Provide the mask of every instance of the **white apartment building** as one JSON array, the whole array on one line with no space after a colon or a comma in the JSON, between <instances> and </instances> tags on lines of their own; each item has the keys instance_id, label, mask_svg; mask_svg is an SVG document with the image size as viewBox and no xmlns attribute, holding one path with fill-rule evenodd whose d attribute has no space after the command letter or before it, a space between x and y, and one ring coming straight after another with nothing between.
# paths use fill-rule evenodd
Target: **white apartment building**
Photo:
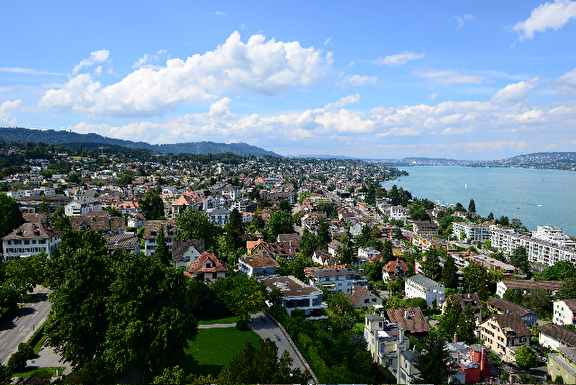
<instances>
[{"instance_id":1,"label":"white apartment building","mask_svg":"<svg viewBox=\"0 0 576 385\"><path fill-rule=\"evenodd\" d=\"M410 343L408 337L404 335L404 330L399 324L388 322L383 316L375 314L365 314L364 337L367 342L367 349L371 354L373 360L382 366L387 366L392 373L396 376L396 372L399 352L410 350Z\"/></svg>"},{"instance_id":2,"label":"white apartment building","mask_svg":"<svg viewBox=\"0 0 576 385\"><path fill-rule=\"evenodd\" d=\"M524 236L517 233L512 229L500 227L492 224L491 228L491 235L490 239L492 247L509 255L510 255L520 246L526 247L529 261L547 266L554 265L557 261L566 260L576 264L576 249L561 246L548 242Z\"/></svg>"},{"instance_id":3,"label":"white apartment building","mask_svg":"<svg viewBox=\"0 0 576 385\"><path fill-rule=\"evenodd\" d=\"M460 235L463 231L466 236L466 240L468 243L475 242L484 242L490 240L491 234L490 227L468 222L452 222L452 234L456 236L460 240Z\"/></svg>"},{"instance_id":4,"label":"white apartment building","mask_svg":"<svg viewBox=\"0 0 576 385\"><path fill-rule=\"evenodd\" d=\"M43 251L45 251L49 257L54 251L55 247L60 241L60 231L51 228L42 224L34 223L25 223L3 238L4 261L17 259L37 254Z\"/></svg>"},{"instance_id":5,"label":"white apartment building","mask_svg":"<svg viewBox=\"0 0 576 385\"><path fill-rule=\"evenodd\" d=\"M65 206L65 216L72 216L77 217L79 216L84 217L90 211L102 211L102 203L95 198L84 198L86 199L76 200L69 203Z\"/></svg>"},{"instance_id":6,"label":"white apartment building","mask_svg":"<svg viewBox=\"0 0 576 385\"><path fill-rule=\"evenodd\" d=\"M576 299L567 299L563 300L553 301L553 314L552 323L559 325L576 325Z\"/></svg>"},{"instance_id":7,"label":"white apartment building","mask_svg":"<svg viewBox=\"0 0 576 385\"><path fill-rule=\"evenodd\" d=\"M405 284L405 294L406 298L421 298L425 299L429 308L433 307L434 301L439 308L445 300L445 289L443 285L423 275L417 274L406 279Z\"/></svg>"},{"instance_id":8,"label":"white apartment building","mask_svg":"<svg viewBox=\"0 0 576 385\"><path fill-rule=\"evenodd\" d=\"M322 302L322 291L314 286L307 285L291 275L272 278L267 278L262 280L266 285L269 292L279 288L283 295L283 299L282 306L284 306L289 314L295 309L299 309L303 311L307 319L312 320L321 320L329 317L321 310L329 306L324 302Z\"/></svg>"},{"instance_id":9,"label":"white apartment building","mask_svg":"<svg viewBox=\"0 0 576 385\"><path fill-rule=\"evenodd\" d=\"M563 232L562 228L557 227L553 226L538 226L536 231L532 232L532 238L540 240L560 246L565 247L575 247L576 243L567 235Z\"/></svg>"}]
</instances>

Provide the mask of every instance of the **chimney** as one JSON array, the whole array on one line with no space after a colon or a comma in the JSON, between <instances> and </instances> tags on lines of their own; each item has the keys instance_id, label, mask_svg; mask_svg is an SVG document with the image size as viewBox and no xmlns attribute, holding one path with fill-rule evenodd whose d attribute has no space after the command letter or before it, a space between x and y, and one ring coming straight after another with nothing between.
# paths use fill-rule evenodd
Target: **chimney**
<instances>
[{"instance_id":1,"label":"chimney","mask_svg":"<svg viewBox=\"0 0 576 385\"><path fill-rule=\"evenodd\" d=\"M459 362L459 352L457 352L456 357L456 362Z\"/></svg>"},{"instance_id":2,"label":"chimney","mask_svg":"<svg viewBox=\"0 0 576 385\"><path fill-rule=\"evenodd\" d=\"M486 348L482 347L480 361L480 370L481 374L484 372L485 368L486 360L485 353L485 349Z\"/></svg>"},{"instance_id":3,"label":"chimney","mask_svg":"<svg viewBox=\"0 0 576 385\"><path fill-rule=\"evenodd\" d=\"M405 313L405 319L408 319L408 312L406 309L404 313Z\"/></svg>"},{"instance_id":4,"label":"chimney","mask_svg":"<svg viewBox=\"0 0 576 385\"><path fill-rule=\"evenodd\" d=\"M490 377L489 384L492 385L493 381L492 377L491 379Z\"/></svg>"},{"instance_id":5,"label":"chimney","mask_svg":"<svg viewBox=\"0 0 576 385\"><path fill-rule=\"evenodd\" d=\"M514 378L512 373L510 373L509 378L509 383L512 384L513 384L513 380Z\"/></svg>"},{"instance_id":6,"label":"chimney","mask_svg":"<svg viewBox=\"0 0 576 385\"><path fill-rule=\"evenodd\" d=\"M458 341L458 337L457 332L454 333L454 337L453 340L454 338L454 343L457 343Z\"/></svg>"}]
</instances>

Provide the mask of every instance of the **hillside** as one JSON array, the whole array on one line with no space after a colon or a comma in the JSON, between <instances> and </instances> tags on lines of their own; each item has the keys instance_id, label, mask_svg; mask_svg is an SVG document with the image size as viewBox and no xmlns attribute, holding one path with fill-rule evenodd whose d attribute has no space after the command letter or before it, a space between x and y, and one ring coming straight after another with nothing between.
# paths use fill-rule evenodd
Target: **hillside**
<instances>
[{"instance_id":1,"label":"hillside","mask_svg":"<svg viewBox=\"0 0 576 385\"><path fill-rule=\"evenodd\" d=\"M50 144L87 143L114 146L120 146L138 149L146 149L165 154L171 153L176 154L186 153L193 154L215 154L229 152L234 154L243 156L247 155L262 156L266 155L279 156L273 152L258 147L243 143L234 143L230 144L210 142L205 141L173 144L167 144L155 145L144 142L135 142L127 140L115 139L106 137L96 134L82 134L66 131L44 130L38 130L22 128L12 128L0 127L0 140L7 143L20 142L26 142L35 143L40 142Z\"/></svg>"}]
</instances>

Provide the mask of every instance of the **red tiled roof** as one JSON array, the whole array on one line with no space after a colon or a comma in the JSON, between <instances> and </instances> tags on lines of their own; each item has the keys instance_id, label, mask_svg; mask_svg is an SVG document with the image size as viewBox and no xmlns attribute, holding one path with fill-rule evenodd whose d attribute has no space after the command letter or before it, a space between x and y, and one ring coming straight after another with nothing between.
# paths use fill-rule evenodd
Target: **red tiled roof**
<instances>
[{"instance_id":1,"label":"red tiled roof","mask_svg":"<svg viewBox=\"0 0 576 385\"><path fill-rule=\"evenodd\" d=\"M227 268L215 255L212 251L204 251L198 258L197 260L190 264L188 271L194 274L203 273L226 272ZM208 268L205 267L205 262L210 259L212 266Z\"/></svg>"}]
</instances>

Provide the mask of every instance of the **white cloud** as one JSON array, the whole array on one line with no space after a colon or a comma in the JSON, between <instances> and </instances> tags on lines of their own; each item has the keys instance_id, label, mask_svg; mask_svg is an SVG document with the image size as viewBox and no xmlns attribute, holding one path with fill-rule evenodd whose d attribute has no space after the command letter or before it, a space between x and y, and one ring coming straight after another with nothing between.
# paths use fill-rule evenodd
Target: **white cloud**
<instances>
[{"instance_id":1,"label":"white cloud","mask_svg":"<svg viewBox=\"0 0 576 385\"><path fill-rule=\"evenodd\" d=\"M465 83L479 84L487 82L488 79L484 76L468 74L464 74L458 71L450 70L445 70L441 71L413 71L412 73L415 77L427 79L432 82L444 84Z\"/></svg>"},{"instance_id":2,"label":"white cloud","mask_svg":"<svg viewBox=\"0 0 576 385\"><path fill-rule=\"evenodd\" d=\"M539 77L536 77L531 80L527 82L523 81L514 84L510 84L505 87L492 96L492 101L496 103L509 104L523 101L534 91L537 86L539 82Z\"/></svg>"},{"instance_id":3,"label":"white cloud","mask_svg":"<svg viewBox=\"0 0 576 385\"><path fill-rule=\"evenodd\" d=\"M563 27L571 19L576 18L576 2L574 2L563 0L557 0L553 3L546 2L538 7L533 9L530 16L527 20L517 23L513 28L516 32L520 33L520 40L531 39L534 37L534 32L543 32L548 29L552 29L556 31Z\"/></svg>"},{"instance_id":4,"label":"white cloud","mask_svg":"<svg viewBox=\"0 0 576 385\"><path fill-rule=\"evenodd\" d=\"M84 67L88 67L93 65L97 63L105 62L108 58L110 52L107 50L100 50L98 51L92 52L90 58L84 59L78 64L74 68L72 72L74 76Z\"/></svg>"},{"instance_id":5,"label":"white cloud","mask_svg":"<svg viewBox=\"0 0 576 385\"><path fill-rule=\"evenodd\" d=\"M367 76L353 75L349 75L344 78L344 80L339 84L342 86L349 84L353 86L361 86L365 84L372 84L377 82L377 76Z\"/></svg>"},{"instance_id":6,"label":"white cloud","mask_svg":"<svg viewBox=\"0 0 576 385\"><path fill-rule=\"evenodd\" d=\"M223 12L219 11L215 11L214 14L218 16L225 16L227 15Z\"/></svg>"},{"instance_id":7,"label":"white cloud","mask_svg":"<svg viewBox=\"0 0 576 385\"><path fill-rule=\"evenodd\" d=\"M174 59L167 60L165 68L139 68L117 83L103 87L99 82L94 82L89 75L81 74L73 78L62 88L48 90L39 102L41 106L58 109L62 111L87 112L92 116L152 116L176 109L182 104L188 102L198 103L211 101L224 94L246 92L252 94L273 95L302 86L307 86L321 82L327 72L331 70L332 60L332 53L322 54L323 52L312 47L303 49L298 42L277 42L273 39L266 41L264 35L252 35L246 44L241 41L239 32L233 32L223 45L219 45L215 50L202 55L196 54L184 60Z\"/></svg>"},{"instance_id":8,"label":"white cloud","mask_svg":"<svg viewBox=\"0 0 576 385\"><path fill-rule=\"evenodd\" d=\"M421 58L425 57L425 53L418 54L410 52L402 52L404 53L399 53L395 55L387 56L383 58L381 57L375 60L376 64L381 65L385 65L394 66L406 64L408 61L421 59Z\"/></svg>"},{"instance_id":9,"label":"white cloud","mask_svg":"<svg viewBox=\"0 0 576 385\"><path fill-rule=\"evenodd\" d=\"M337 102L333 103L329 103L324 106L324 110L330 110L334 109L341 108L347 105L356 103L360 98L360 96L357 92L355 95L350 95L342 98L337 101Z\"/></svg>"},{"instance_id":10,"label":"white cloud","mask_svg":"<svg viewBox=\"0 0 576 385\"><path fill-rule=\"evenodd\" d=\"M41 71L32 69L22 68L0 68L0 72L7 72L24 74L41 75L53 75L62 76L65 74L53 73L55 72Z\"/></svg>"},{"instance_id":11,"label":"white cloud","mask_svg":"<svg viewBox=\"0 0 576 385\"><path fill-rule=\"evenodd\" d=\"M436 99L438 95L437 93L434 93L432 94L428 97L432 103L435 99Z\"/></svg>"},{"instance_id":12,"label":"white cloud","mask_svg":"<svg viewBox=\"0 0 576 385\"><path fill-rule=\"evenodd\" d=\"M331 37L327 38L324 42L325 47L327 45L328 45L331 40Z\"/></svg>"},{"instance_id":13,"label":"white cloud","mask_svg":"<svg viewBox=\"0 0 576 385\"><path fill-rule=\"evenodd\" d=\"M574 68L574 69L566 73L561 76L554 82L556 86L565 91L572 93L576 93L576 68Z\"/></svg>"},{"instance_id":14,"label":"white cloud","mask_svg":"<svg viewBox=\"0 0 576 385\"><path fill-rule=\"evenodd\" d=\"M469 14L466 14L461 17L462 16L455 15L454 18L457 22L459 27L462 28L466 21L468 21L474 19L474 16L473 16Z\"/></svg>"},{"instance_id":15,"label":"white cloud","mask_svg":"<svg viewBox=\"0 0 576 385\"><path fill-rule=\"evenodd\" d=\"M22 101L19 99L14 101L5 101L0 107L0 124L4 125L13 126L18 125L18 121L13 115L13 111L17 109L22 105Z\"/></svg>"}]
</instances>

